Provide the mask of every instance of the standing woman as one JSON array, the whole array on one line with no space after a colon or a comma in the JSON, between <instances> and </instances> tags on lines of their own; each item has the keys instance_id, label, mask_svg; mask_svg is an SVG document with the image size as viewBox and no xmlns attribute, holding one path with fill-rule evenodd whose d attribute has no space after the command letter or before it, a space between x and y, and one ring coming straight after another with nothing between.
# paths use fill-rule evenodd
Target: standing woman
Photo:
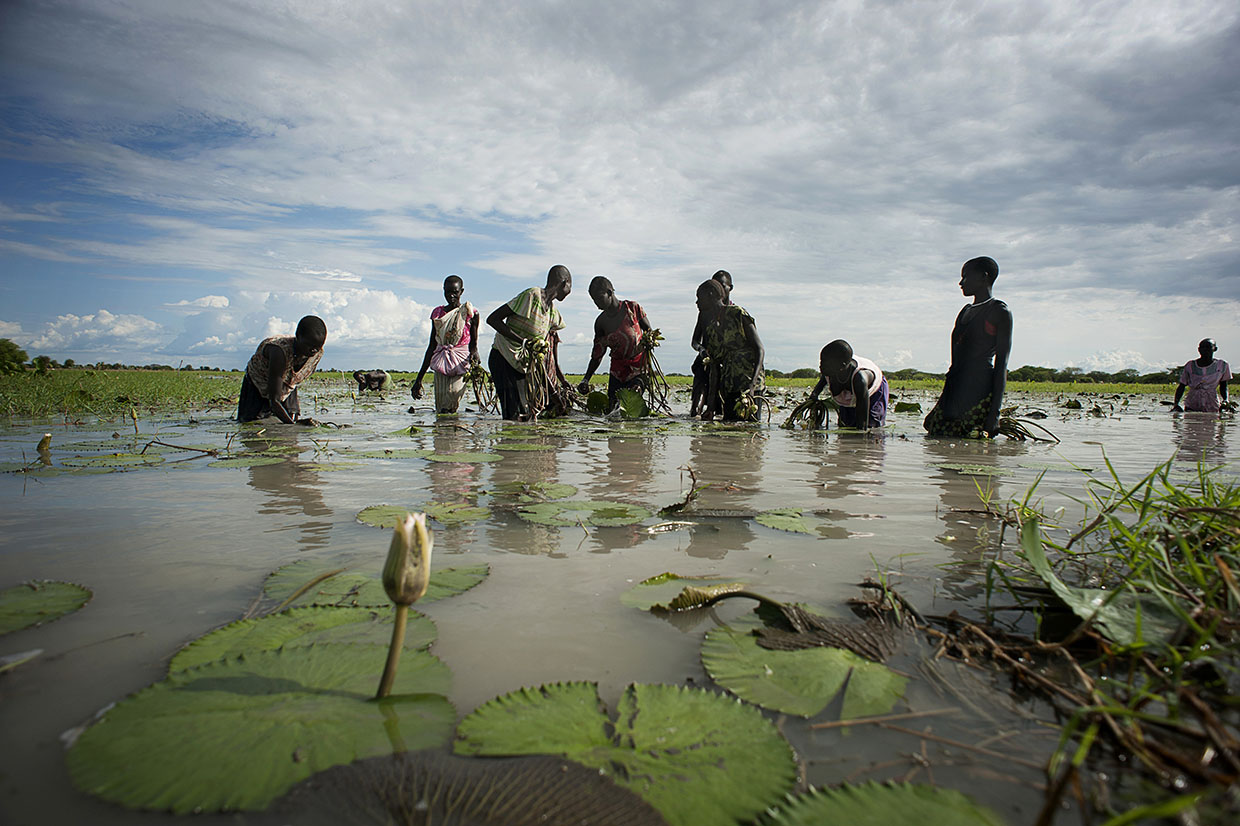
<instances>
[{"instance_id":1,"label":"standing woman","mask_svg":"<svg viewBox=\"0 0 1240 826\"><path fill-rule=\"evenodd\" d=\"M529 288L488 315L487 323L497 331L488 362L503 418L507 420L532 420L541 410L531 409L527 366L521 362L523 347L529 354L531 345L546 341L547 361L556 375L548 376L552 381L563 382L558 366L558 332L565 326L559 310L553 306L553 302L562 300L571 293L571 274L566 266L556 264L548 272L544 288Z\"/></svg>"},{"instance_id":2,"label":"standing woman","mask_svg":"<svg viewBox=\"0 0 1240 826\"><path fill-rule=\"evenodd\" d=\"M444 282L445 305L435 308L430 315L432 328L424 359L411 391L413 399L420 399L423 393L422 382L428 367L433 370L436 413L456 413L465 391L464 375L471 365L478 362L477 345L479 314L470 303L460 301L464 290L463 280L456 274L447 277Z\"/></svg>"},{"instance_id":3,"label":"standing woman","mask_svg":"<svg viewBox=\"0 0 1240 826\"><path fill-rule=\"evenodd\" d=\"M979 430L992 437L998 433L1000 412L1006 384L1006 366L1010 353L1013 324L1011 312L1003 301L996 299L991 292L999 271L997 263L987 256L969 260L963 265L959 285L963 294L974 299L958 313L951 337L951 362L940 398L923 423L931 436L970 437Z\"/></svg>"},{"instance_id":4,"label":"standing woman","mask_svg":"<svg viewBox=\"0 0 1240 826\"><path fill-rule=\"evenodd\" d=\"M1198 343L1199 358L1186 363L1181 372L1174 399L1173 411L1219 412L1220 408L1218 397L1221 396L1224 403L1228 402L1228 391L1227 384L1232 378L1228 362L1213 357L1218 347L1213 339L1207 338ZM1182 409L1180 403L1187 386L1188 396Z\"/></svg>"},{"instance_id":5,"label":"standing woman","mask_svg":"<svg viewBox=\"0 0 1240 826\"><path fill-rule=\"evenodd\" d=\"M710 421L719 413L724 420L758 421L758 410L756 404L764 396L764 347L756 332L754 320L745 310L735 305L725 304L726 290L717 280L711 279L701 284L697 291L697 306L708 375L703 418Z\"/></svg>"},{"instance_id":6,"label":"standing woman","mask_svg":"<svg viewBox=\"0 0 1240 826\"><path fill-rule=\"evenodd\" d=\"M591 378L600 364L604 353L610 348L611 356L608 381L608 411L617 406L617 390L630 389L640 393L647 389L648 377L641 348L643 333L650 330L651 326L643 309L636 302L619 300L609 279L598 275L590 283L589 294L600 311L595 323L593 348L587 369L578 387L580 393L587 395Z\"/></svg>"}]
</instances>

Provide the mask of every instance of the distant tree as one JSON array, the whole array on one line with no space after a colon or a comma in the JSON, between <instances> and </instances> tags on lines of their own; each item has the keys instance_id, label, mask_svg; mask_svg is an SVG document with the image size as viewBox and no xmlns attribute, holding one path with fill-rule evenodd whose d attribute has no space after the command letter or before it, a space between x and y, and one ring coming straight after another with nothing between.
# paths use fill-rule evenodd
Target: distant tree
<instances>
[{"instance_id":1,"label":"distant tree","mask_svg":"<svg viewBox=\"0 0 1240 826\"><path fill-rule=\"evenodd\" d=\"M63 363L64 368L71 368L76 367L76 363L74 359L70 358L66 358Z\"/></svg>"},{"instance_id":2,"label":"distant tree","mask_svg":"<svg viewBox=\"0 0 1240 826\"><path fill-rule=\"evenodd\" d=\"M28 354L9 339L0 337L0 374L7 375L23 371L25 363L29 360Z\"/></svg>"},{"instance_id":3,"label":"distant tree","mask_svg":"<svg viewBox=\"0 0 1240 826\"><path fill-rule=\"evenodd\" d=\"M801 379L818 378L819 374L818 370L814 368L802 367L804 368L797 368L786 375L791 378Z\"/></svg>"},{"instance_id":4,"label":"distant tree","mask_svg":"<svg viewBox=\"0 0 1240 826\"><path fill-rule=\"evenodd\" d=\"M32 361L38 375L46 375L54 363L52 359L45 355L39 355Z\"/></svg>"}]
</instances>

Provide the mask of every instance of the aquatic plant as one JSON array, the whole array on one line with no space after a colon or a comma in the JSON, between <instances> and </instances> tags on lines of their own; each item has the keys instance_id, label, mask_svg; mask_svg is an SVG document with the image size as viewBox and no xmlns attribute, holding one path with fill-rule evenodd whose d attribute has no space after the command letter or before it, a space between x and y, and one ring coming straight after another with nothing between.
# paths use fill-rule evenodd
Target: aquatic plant
<instances>
[{"instance_id":1,"label":"aquatic plant","mask_svg":"<svg viewBox=\"0 0 1240 826\"><path fill-rule=\"evenodd\" d=\"M785 429L823 429L827 427L827 421L829 413L838 409L839 405L834 399L814 397L807 394L793 408L789 416L781 426Z\"/></svg>"},{"instance_id":2,"label":"aquatic plant","mask_svg":"<svg viewBox=\"0 0 1240 826\"><path fill-rule=\"evenodd\" d=\"M0 634L5 634L54 620L78 610L92 598L92 592L83 586L59 581L31 581L0 591Z\"/></svg>"},{"instance_id":3,"label":"aquatic plant","mask_svg":"<svg viewBox=\"0 0 1240 826\"><path fill-rule=\"evenodd\" d=\"M672 390L655 354L655 350L664 339L659 328L644 331L640 341L641 363L647 378L645 389L649 409L667 415L671 415L671 401Z\"/></svg>"},{"instance_id":4,"label":"aquatic plant","mask_svg":"<svg viewBox=\"0 0 1240 826\"><path fill-rule=\"evenodd\" d=\"M397 666L403 649L409 607L425 594L430 580L430 562L433 545L433 535L426 523L426 514L407 514L403 522L395 527L387 558L382 569L382 584L389 598L396 607L394 625L386 663L375 699L387 698L395 679Z\"/></svg>"}]
</instances>

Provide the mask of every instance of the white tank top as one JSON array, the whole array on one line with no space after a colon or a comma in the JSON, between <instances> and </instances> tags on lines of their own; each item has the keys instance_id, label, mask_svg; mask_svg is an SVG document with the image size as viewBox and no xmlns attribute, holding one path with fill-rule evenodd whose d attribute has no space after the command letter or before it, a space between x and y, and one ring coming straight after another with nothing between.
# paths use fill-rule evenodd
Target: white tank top
<instances>
[{"instance_id":1,"label":"white tank top","mask_svg":"<svg viewBox=\"0 0 1240 826\"><path fill-rule=\"evenodd\" d=\"M849 385L847 389L837 394L833 394L832 398L843 407L854 407L854 394L852 390L852 383L857 371L864 369L869 371L873 374L874 378L869 388L869 396L873 396L878 391L883 380L883 374L876 364L871 360L858 356L853 356L858 368L849 376Z\"/></svg>"}]
</instances>

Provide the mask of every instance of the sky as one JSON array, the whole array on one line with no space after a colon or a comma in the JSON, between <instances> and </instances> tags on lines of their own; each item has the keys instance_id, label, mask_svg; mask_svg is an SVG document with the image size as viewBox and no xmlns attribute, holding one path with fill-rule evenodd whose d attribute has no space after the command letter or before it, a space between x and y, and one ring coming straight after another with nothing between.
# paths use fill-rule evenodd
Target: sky
<instances>
[{"instance_id":1,"label":"sky","mask_svg":"<svg viewBox=\"0 0 1240 826\"><path fill-rule=\"evenodd\" d=\"M323 365L343 369L418 369L446 274L461 274L468 299L486 315L562 263L574 274L560 359L567 373L585 370L596 311L585 289L593 275L608 275L621 298L638 301L667 338L658 354L665 371L688 370L696 285L721 268L734 275L733 299L753 314L773 370L814 366L822 344L839 337L886 369L946 370L962 262L986 254L1001 265L994 293L1011 307L1015 328L1010 364L1151 372L1195 357L1198 339L1215 337L1221 358L1240 362L1240 5L1231 0L829 2L707 0L580 2L154 0L3 0L0 4L0 336L59 360L241 367L264 336L291 333L301 315L319 314L330 329Z\"/></svg>"}]
</instances>

